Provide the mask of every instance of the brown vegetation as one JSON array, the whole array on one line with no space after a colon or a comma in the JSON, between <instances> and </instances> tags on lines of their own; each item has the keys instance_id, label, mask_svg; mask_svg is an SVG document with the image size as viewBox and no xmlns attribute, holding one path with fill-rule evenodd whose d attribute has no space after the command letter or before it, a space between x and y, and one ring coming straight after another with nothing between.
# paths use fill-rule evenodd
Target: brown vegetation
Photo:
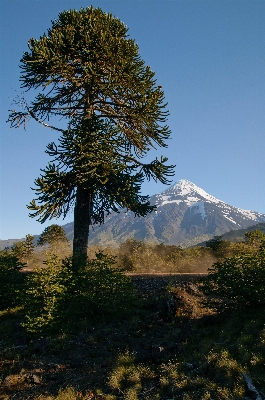
<instances>
[{"instance_id":1,"label":"brown vegetation","mask_svg":"<svg viewBox=\"0 0 265 400\"><path fill-rule=\"evenodd\" d=\"M222 293L227 294L225 283L230 278L229 271L238 272L238 268L250 268L251 274L257 271L263 277L264 265L264 237L258 238L254 235L241 245L241 253L237 255L238 247L217 239L204 249L183 249L173 246L154 246L130 241L132 252L128 252L127 243L123 248L106 250L116 252L116 266L123 267L124 255L132 262L126 275L131 275L133 287L119 270L102 268L99 276L84 271L83 280L89 276L95 280L94 290L95 300L106 293L107 298L101 298L101 318L86 318L92 309L76 310L80 320L73 320L73 330L62 317L67 317L67 308L71 302L69 297L59 315L60 325L54 333L37 333L46 326L44 317L39 324L38 314L27 314L36 325L35 331L24 324L25 306L2 309L0 313L0 400L140 400L167 399L204 400L213 398L218 400L255 399L264 398L265 386L264 366L265 362L265 319L262 280L253 293L244 291L248 281L237 274L237 283L233 289L233 307L217 308L210 308L211 300L203 289L200 279L202 275L185 273L181 274L165 272L161 274L138 272L146 249L154 252L152 260L164 260L164 264L189 258L191 271L196 255L216 257L219 251L219 261L209 274L208 291L213 284L217 294L221 296L218 301L222 305ZM49 265L39 276L48 285L48 289L62 294L64 282L79 282L61 274L57 266L58 257L53 257L54 266ZM114 306L124 311L113 313L114 304L109 286L109 277L113 277L110 285L115 285L115 278L129 296L132 287L133 295L128 306L120 308L121 303ZM89 296L91 283L85 280L76 293ZM111 265L112 259L101 255L98 259ZM240 295L240 307L234 307L235 295ZM42 294L37 286L32 286L32 293ZM52 323L59 317L50 309ZM80 297L72 301L72 307L80 301ZM90 302L91 307L97 307L97 303ZM14 277L21 272L14 270ZM248 299L245 308L242 301ZM39 281L34 278L31 283ZM234 257L226 258L227 254Z\"/></svg>"}]
</instances>

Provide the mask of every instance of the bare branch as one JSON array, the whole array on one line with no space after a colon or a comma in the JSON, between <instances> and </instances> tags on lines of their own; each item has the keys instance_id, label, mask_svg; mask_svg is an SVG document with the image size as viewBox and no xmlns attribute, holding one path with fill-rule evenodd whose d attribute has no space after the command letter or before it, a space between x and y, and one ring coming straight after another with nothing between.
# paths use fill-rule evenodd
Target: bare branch
<instances>
[{"instance_id":1,"label":"bare branch","mask_svg":"<svg viewBox=\"0 0 265 400\"><path fill-rule=\"evenodd\" d=\"M61 129L48 124L44 122L37 118L33 112L28 108L27 107L28 112L32 118L36 120L39 123L45 127L47 127L60 132L64 132L64 129Z\"/></svg>"}]
</instances>

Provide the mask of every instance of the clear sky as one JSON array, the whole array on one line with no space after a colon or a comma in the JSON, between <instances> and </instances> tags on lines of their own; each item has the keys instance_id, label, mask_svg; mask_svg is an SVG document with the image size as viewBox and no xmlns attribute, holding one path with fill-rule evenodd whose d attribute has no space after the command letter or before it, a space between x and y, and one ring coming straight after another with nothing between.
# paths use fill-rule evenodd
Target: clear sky
<instances>
[{"instance_id":1,"label":"clear sky","mask_svg":"<svg viewBox=\"0 0 265 400\"><path fill-rule=\"evenodd\" d=\"M138 43L141 56L156 74L157 83L162 85L170 112L168 123L172 132L167 149L160 149L152 153L153 157L163 154L169 158L169 162L176 165L173 183L180 179L187 179L219 199L237 207L265 213L265 134L265 0L100 0L91 2L82 0L0 0L1 84L0 130L1 134L1 214L0 239L24 237L27 233L40 234L47 225L54 223L66 223L73 220L72 214L64 220L51 220L45 226L30 218L26 206L34 197L34 193L30 188L48 161L44 146L56 139L55 133L30 122L26 131L21 128L11 130L6 122L13 98L19 93L19 62L30 38L38 38L45 33L59 12L69 9L78 9L92 5L115 15L129 27L129 35ZM168 188L160 183L145 183L142 193L152 195Z\"/></svg>"}]
</instances>

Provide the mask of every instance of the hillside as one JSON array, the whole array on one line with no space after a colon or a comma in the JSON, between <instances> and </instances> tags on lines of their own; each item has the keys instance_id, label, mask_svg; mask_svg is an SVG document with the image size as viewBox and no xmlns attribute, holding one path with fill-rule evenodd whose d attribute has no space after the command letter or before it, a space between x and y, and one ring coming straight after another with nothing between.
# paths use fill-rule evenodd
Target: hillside
<instances>
[{"instance_id":1,"label":"hillside","mask_svg":"<svg viewBox=\"0 0 265 400\"><path fill-rule=\"evenodd\" d=\"M166 190L150 197L151 204L157 206L157 210L144 217L135 217L133 213L129 211L120 209L120 213L115 213L107 216L104 225L91 227L89 238L89 245L100 244L103 246L114 246L130 238L156 243L180 245L184 247L189 247L208 240L214 236L219 236L231 231L246 229L254 225L265 223L265 215L254 211L243 210L232 206L220 200L209 194L202 189L187 180L180 180ZM73 223L62 225L69 240L73 240ZM9 240L7 241L0 241L0 249L11 245L16 240Z\"/></svg>"},{"instance_id":2,"label":"hillside","mask_svg":"<svg viewBox=\"0 0 265 400\"><path fill-rule=\"evenodd\" d=\"M221 239L227 240L233 242L240 242L244 240L245 238L245 234L254 230L258 230L264 233L265 233L265 223L258 223L260 224L253 225L245 229L233 230L226 233L221 236L223 238Z\"/></svg>"},{"instance_id":3,"label":"hillside","mask_svg":"<svg viewBox=\"0 0 265 400\"><path fill-rule=\"evenodd\" d=\"M106 218L105 224L101 226L96 226L91 229L89 241L90 244L112 245L123 242L128 238L132 237L137 240L143 240L158 243L181 245L185 247L194 245L207 240L216 235L221 235L232 230L243 229L250 227L252 225L265 222L265 214L244 210L231 206L209 194L194 184L186 180L180 180L165 191L156 195L150 197L150 203L157 205L157 210L145 217L135 217L133 213L129 211L123 210L118 214L112 214ZM62 226L63 227L69 239L73 239L73 223Z\"/></svg>"}]
</instances>

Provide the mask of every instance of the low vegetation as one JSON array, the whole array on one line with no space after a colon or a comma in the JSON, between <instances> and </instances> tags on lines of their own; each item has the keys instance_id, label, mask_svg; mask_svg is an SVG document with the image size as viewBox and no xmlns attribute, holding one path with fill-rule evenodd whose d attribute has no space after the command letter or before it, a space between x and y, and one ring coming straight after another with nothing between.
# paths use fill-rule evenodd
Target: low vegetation
<instances>
[{"instance_id":1,"label":"low vegetation","mask_svg":"<svg viewBox=\"0 0 265 400\"><path fill-rule=\"evenodd\" d=\"M107 320L113 318L117 315L121 316L127 313L134 296L132 291L130 279L124 275L121 271L113 267L114 262L112 258L109 258L102 253L97 253L96 259L88 260L85 266L76 273L72 269L72 260L68 258L62 261L55 255L51 255L46 263L48 268L37 269L34 274L28 274L26 289L22 294L26 321L23 325L29 332L37 334L44 334L61 331L61 332L78 331L82 326L86 327L98 320L103 319Z\"/></svg>"},{"instance_id":2,"label":"low vegetation","mask_svg":"<svg viewBox=\"0 0 265 400\"><path fill-rule=\"evenodd\" d=\"M0 399L77 400L101 399L105 400L232 399L264 398L265 386L265 314L264 309L265 235L255 232L246 236L246 240L236 246L216 238L203 249L181 249L175 246L151 245L131 240L120 246L117 258L98 251L76 275L71 266L71 259L47 253L45 264L36 269L34 273L22 272L23 264L12 253L12 249L1 252L1 288L0 335L1 378ZM126 276L123 270L128 262L128 270L137 271L138 255L153 260L160 258L170 263L190 253L210 257L215 261L204 276L195 275Z\"/></svg>"},{"instance_id":3,"label":"low vegetation","mask_svg":"<svg viewBox=\"0 0 265 400\"><path fill-rule=\"evenodd\" d=\"M24 277L21 271L22 267L24 266L15 255L7 252L0 252L0 279L1 283L0 298L0 310L4 310L4 309L18 305L20 302L20 294L23 289Z\"/></svg>"}]
</instances>

